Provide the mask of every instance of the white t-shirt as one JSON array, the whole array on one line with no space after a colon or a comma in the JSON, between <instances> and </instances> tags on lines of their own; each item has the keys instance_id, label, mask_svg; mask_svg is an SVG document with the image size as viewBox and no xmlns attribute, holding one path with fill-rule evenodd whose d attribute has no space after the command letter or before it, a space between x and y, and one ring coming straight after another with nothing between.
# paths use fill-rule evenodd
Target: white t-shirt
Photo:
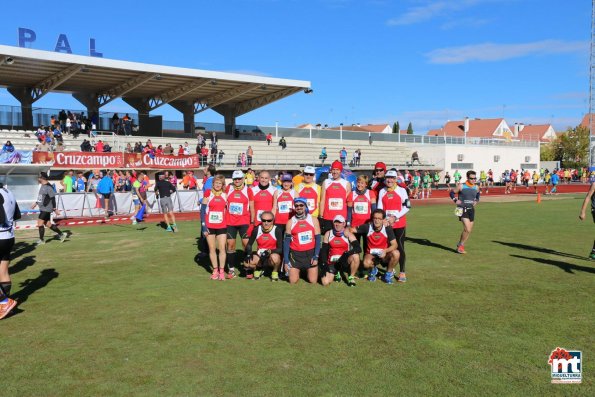
<instances>
[{"instance_id":1,"label":"white t-shirt","mask_svg":"<svg viewBox=\"0 0 595 397\"><path fill-rule=\"evenodd\" d=\"M11 192L4 188L0 189L0 195L2 195L3 201L3 207L5 214L5 222L2 224L0 224L0 240L14 238L14 220L13 218L16 206L16 200Z\"/></svg>"}]
</instances>

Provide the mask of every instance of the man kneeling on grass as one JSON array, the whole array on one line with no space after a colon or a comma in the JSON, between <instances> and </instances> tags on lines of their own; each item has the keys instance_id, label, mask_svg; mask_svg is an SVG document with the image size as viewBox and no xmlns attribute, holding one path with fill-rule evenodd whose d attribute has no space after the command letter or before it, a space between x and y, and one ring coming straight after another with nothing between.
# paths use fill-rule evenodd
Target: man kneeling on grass
<instances>
[{"instance_id":1,"label":"man kneeling on grass","mask_svg":"<svg viewBox=\"0 0 595 397\"><path fill-rule=\"evenodd\" d=\"M246 257L245 261L246 275L246 279L260 279L263 274L263 267L272 267L271 281L279 281L279 270L281 263L283 236L284 229L274 224L274 217L272 211L266 211L261 214L261 225L254 227L246 246ZM255 241L257 244L257 251L252 253L252 247Z\"/></svg>"},{"instance_id":2,"label":"man kneeling on grass","mask_svg":"<svg viewBox=\"0 0 595 397\"><path fill-rule=\"evenodd\" d=\"M320 255L321 270L323 273L321 280L323 286L329 285L334 281L341 282L341 272L348 272L347 281L347 285L350 287L356 286L355 276L360 264L360 259L361 247L359 242L352 232L345 228L346 222L345 218L340 215L336 215L333 221L333 228L325 233L323 237Z\"/></svg>"}]
</instances>

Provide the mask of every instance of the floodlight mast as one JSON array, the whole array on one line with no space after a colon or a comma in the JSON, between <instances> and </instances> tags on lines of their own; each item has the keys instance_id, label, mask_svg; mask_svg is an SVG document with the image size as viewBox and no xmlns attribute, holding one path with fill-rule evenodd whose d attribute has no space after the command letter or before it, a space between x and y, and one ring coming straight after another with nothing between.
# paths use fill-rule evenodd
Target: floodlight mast
<instances>
[{"instance_id":1,"label":"floodlight mast","mask_svg":"<svg viewBox=\"0 0 595 397\"><path fill-rule=\"evenodd\" d=\"M594 121L595 105L595 32L595 0L592 0L591 30L590 52L589 89L589 166L591 171L595 165L594 151L595 151Z\"/></svg>"}]
</instances>

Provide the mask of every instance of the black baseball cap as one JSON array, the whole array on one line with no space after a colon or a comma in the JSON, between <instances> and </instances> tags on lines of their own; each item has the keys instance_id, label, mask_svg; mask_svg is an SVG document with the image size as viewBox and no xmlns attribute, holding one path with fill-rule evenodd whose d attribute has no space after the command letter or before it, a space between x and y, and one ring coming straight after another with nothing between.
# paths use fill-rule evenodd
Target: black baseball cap
<instances>
[{"instance_id":1,"label":"black baseball cap","mask_svg":"<svg viewBox=\"0 0 595 397\"><path fill-rule=\"evenodd\" d=\"M40 172L39 177L41 179L48 180L49 178L47 173L45 172Z\"/></svg>"}]
</instances>

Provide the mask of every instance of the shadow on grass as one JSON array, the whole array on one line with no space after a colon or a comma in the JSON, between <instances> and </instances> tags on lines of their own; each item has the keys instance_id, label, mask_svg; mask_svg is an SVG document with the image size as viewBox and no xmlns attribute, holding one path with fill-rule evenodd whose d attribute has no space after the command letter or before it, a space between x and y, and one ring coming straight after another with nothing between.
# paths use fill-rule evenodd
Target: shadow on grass
<instances>
[{"instance_id":1,"label":"shadow on grass","mask_svg":"<svg viewBox=\"0 0 595 397\"><path fill-rule=\"evenodd\" d=\"M29 267L34 265L36 261L34 256L28 256L23 258L17 262L11 265L10 268L9 272L11 275L16 274L28 268Z\"/></svg>"},{"instance_id":2,"label":"shadow on grass","mask_svg":"<svg viewBox=\"0 0 595 397\"><path fill-rule=\"evenodd\" d=\"M574 271L581 271L589 273L595 274L595 267L590 267L572 264L555 260L546 259L542 258L534 258L518 255L511 254L510 256L521 259L525 259L535 261L535 262L547 265L555 266L565 271L566 273L575 274Z\"/></svg>"},{"instance_id":3,"label":"shadow on grass","mask_svg":"<svg viewBox=\"0 0 595 397\"><path fill-rule=\"evenodd\" d=\"M507 242L492 240L492 242L507 246L512 248L516 248L521 250L525 250L536 251L536 252L548 254L560 256L568 258L583 260L589 260L585 257L572 254L558 251L542 247L535 246L517 243L511 242Z\"/></svg>"},{"instance_id":4,"label":"shadow on grass","mask_svg":"<svg viewBox=\"0 0 595 397\"><path fill-rule=\"evenodd\" d=\"M456 249L449 247L443 245L438 243L433 242L427 239L420 238L406 237L406 241L408 241L412 243L430 247L441 249L450 252L457 253Z\"/></svg>"},{"instance_id":5,"label":"shadow on grass","mask_svg":"<svg viewBox=\"0 0 595 397\"><path fill-rule=\"evenodd\" d=\"M36 247L37 246L33 243L26 242L22 241L19 241L14 245L13 250L11 254L11 260L13 261L18 258L33 251Z\"/></svg>"},{"instance_id":6,"label":"shadow on grass","mask_svg":"<svg viewBox=\"0 0 595 397\"><path fill-rule=\"evenodd\" d=\"M21 289L15 293L11 294L11 298L16 300L19 304L16 309L12 312L11 316L17 315L24 311L18 307L23 303L27 301L30 296L39 290L47 286L51 281L59 276L59 273L53 268L45 269L40 272L39 276L33 279L28 279L20 283Z\"/></svg>"}]
</instances>

